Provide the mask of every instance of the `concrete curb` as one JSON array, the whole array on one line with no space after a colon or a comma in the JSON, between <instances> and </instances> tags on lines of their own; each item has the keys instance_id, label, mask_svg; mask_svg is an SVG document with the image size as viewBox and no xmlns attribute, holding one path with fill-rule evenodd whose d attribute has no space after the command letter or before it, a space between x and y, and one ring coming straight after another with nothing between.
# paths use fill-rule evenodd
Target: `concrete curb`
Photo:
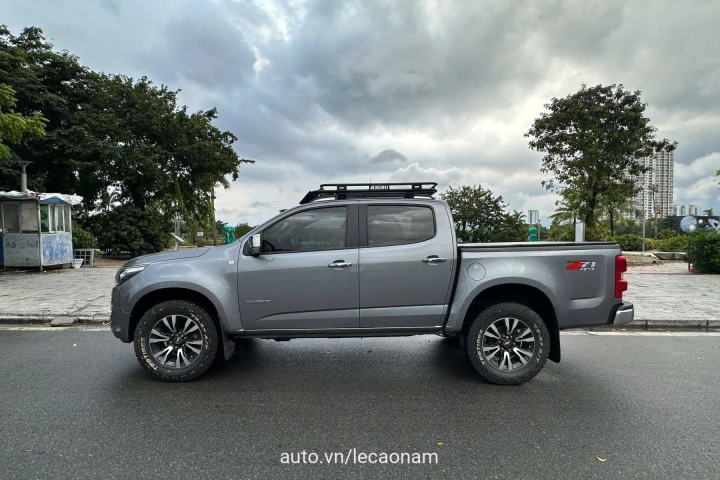
<instances>
[{"instance_id":1,"label":"concrete curb","mask_svg":"<svg viewBox=\"0 0 720 480\"><path fill-rule=\"evenodd\" d=\"M39 313L37 314L0 314L0 324L42 324L55 322L57 324L67 325L76 324L90 324L97 325L108 324L110 320L109 314L96 314L83 315Z\"/></svg>"},{"instance_id":2,"label":"concrete curb","mask_svg":"<svg viewBox=\"0 0 720 480\"><path fill-rule=\"evenodd\" d=\"M716 328L720 327L720 319L709 320L703 319L684 320L676 319L636 319L626 325L632 327L661 328L691 328L695 329L700 328Z\"/></svg>"},{"instance_id":3,"label":"concrete curb","mask_svg":"<svg viewBox=\"0 0 720 480\"><path fill-rule=\"evenodd\" d=\"M110 316L107 314L102 314L98 313L87 315L53 314L46 313L40 313L36 314L0 314L0 324L39 324L54 323L58 325L79 324L102 325L110 324ZM634 328L647 328L651 329L664 328L671 328L675 329L680 328L698 329L709 328L720 328L720 319L704 320L654 319L637 319L625 325L617 325L597 326L600 327L606 327L621 328L625 327Z\"/></svg>"}]
</instances>

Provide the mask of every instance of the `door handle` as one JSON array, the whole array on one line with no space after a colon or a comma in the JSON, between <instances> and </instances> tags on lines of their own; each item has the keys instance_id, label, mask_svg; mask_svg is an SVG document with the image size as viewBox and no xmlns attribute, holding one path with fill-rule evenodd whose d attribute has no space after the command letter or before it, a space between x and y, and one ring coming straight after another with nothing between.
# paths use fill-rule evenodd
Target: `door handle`
<instances>
[{"instance_id":1,"label":"door handle","mask_svg":"<svg viewBox=\"0 0 720 480\"><path fill-rule=\"evenodd\" d=\"M437 264L441 263L446 262L446 258L442 258L435 255L432 255L422 260L424 263L431 264Z\"/></svg>"},{"instance_id":2,"label":"door handle","mask_svg":"<svg viewBox=\"0 0 720 480\"><path fill-rule=\"evenodd\" d=\"M346 262L343 260L338 260L328 264L328 267L333 268L342 268L352 266L352 263L348 262Z\"/></svg>"}]
</instances>

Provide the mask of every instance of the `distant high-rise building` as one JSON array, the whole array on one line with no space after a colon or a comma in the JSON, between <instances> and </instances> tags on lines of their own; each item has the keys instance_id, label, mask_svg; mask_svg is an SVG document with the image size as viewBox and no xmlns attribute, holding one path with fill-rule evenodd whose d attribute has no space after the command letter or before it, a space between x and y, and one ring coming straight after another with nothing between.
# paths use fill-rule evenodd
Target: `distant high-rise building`
<instances>
[{"instance_id":1,"label":"distant high-rise building","mask_svg":"<svg viewBox=\"0 0 720 480\"><path fill-rule=\"evenodd\" d=\"M698 206L690 204L673 204L673 214L676 216L697 216L701 215L701 208Z\"/></svg>"},{"instance_id":2,"label":"distant high-rise building","mask_svg":"<svg viewBox=\"0 0 720 480\"><path fill-rule=\"evenodd\" d=\"M637 186L641 189L635 198L636 207L645 213L645 218L653 218L657 212L659 217L674 215L673 203L674 152L662 152L640 160L641 164L650 168L648 172L641 174L637 180Z\"/></svg>"}]
</instances>

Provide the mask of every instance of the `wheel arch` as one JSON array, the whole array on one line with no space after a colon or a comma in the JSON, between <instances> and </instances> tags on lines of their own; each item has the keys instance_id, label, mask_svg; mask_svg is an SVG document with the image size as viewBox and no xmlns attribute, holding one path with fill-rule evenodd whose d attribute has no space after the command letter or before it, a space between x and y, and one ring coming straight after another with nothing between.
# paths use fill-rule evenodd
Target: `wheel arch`
<instances>
[{"instance_id":1,"label":"wheel arch","mask_svg":"<svg viewBox=\"0 0 720 480\"><path fill-rule=\"evenodd\" d=\"M130 316L128 328L129 341L134 341L134 333L138 323L145 312L153 306L165 301L178 300L185 300L196 304L204 308L210 315L218 330L218 334L221 339L223 330L220 321L218 310L214 304L208 297L197 291L185 288L173 287L171 288L163 288L151 291L142 296L133 306Z\"/></svg>"},{"instance_id":2,"label":"wheel arch","mask_svg":"<svg viewBox=\"0 0 720 480\"><path fill-rule=\"evenodd\" d=\"M462 328L462 334L465 335L475 317L482 311L492 305L507 302L512 302L524 305L538 313L547 327L551 337L549 359L556 363L560 361L561 355L559 331L556 312L552 302L548 296L538 288L526 284L506 283L490 287L478 293L470 304L463 319Z\"/></svg>"}]
</instances>

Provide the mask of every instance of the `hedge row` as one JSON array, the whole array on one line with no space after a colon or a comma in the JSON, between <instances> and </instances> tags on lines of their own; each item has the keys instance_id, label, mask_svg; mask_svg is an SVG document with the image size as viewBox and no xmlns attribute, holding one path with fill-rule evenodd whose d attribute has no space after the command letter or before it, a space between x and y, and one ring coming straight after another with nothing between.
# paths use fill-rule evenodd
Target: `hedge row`
<instances>
[{"instance_id":1,"label":"hedge row","mask_svg":"<svg viewBox=\"0 0 720 480\"><path fill-rule=\"evenodd\" d=\"M713 232L697 232L689 235L688 258L696 272L701 273L716 274L720 274L720 234Z\"/></svg>"},{"instance_id":2,"label":"hedge row","mask_svg":"<svg viewBox=\"0 0 720 480\"><path fill-rule=\"evenodd\" d=\"M645 247L646 251L654 250L668 252L686 252L688 248L688 240L691 235L680 235L670 238L657 240L648 238L645 239ZM615 236L612 240L620 244L623 251L642 251L642 237L632 234L625 235Z\"/></svg>"}]
</instances>

